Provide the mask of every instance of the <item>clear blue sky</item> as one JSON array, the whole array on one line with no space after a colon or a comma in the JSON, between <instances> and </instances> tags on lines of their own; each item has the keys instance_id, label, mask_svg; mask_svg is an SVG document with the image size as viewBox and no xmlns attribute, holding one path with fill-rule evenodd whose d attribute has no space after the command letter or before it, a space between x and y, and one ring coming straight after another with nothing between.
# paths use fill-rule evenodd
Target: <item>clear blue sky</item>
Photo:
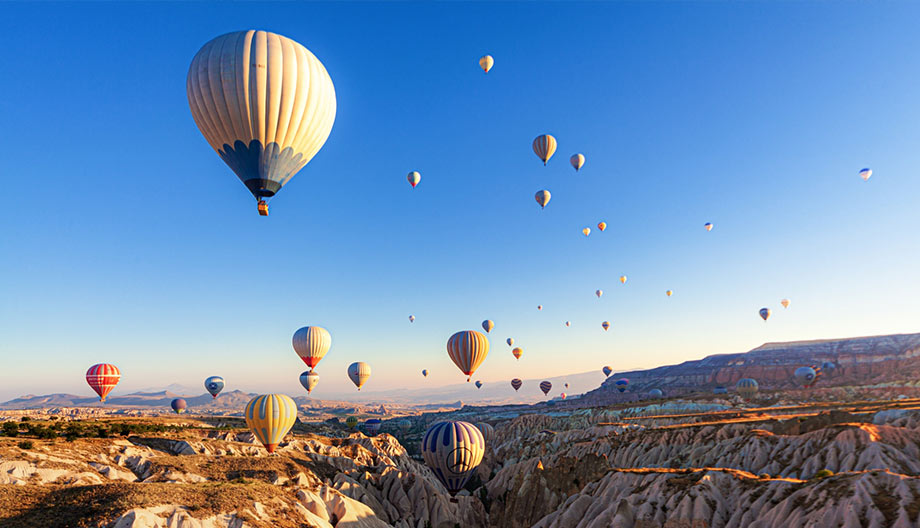
<instances>
[{"instance_id":1,"label":"clear blue sky","mask_svg":"<svg viewBox=\"0 0 920 528\"><path fill-rule=\"evenodd\" d=\"M920 331L917 236L920 152L920 4L905 3L487 3L307 4L295 3L5 4L0 24L4 78L0 84L0 169L6 196L0 217L0 397L56 391L90 394L82 375L93 362L115 362L123 372L120 392L175 383L197 386L207 375L222 374L231 388L298 393L302 364L291 349L290 336L301 325L318 324L331 330L334 348L320 364L320 398L352 390L344 372L350 361L365 360L374 367L368 390L454 383L463 379L444 351L449 334L494 319L491 354L477 377L490 382L582 372L609 364L618 370L672 363L716 353L743 351L769 341ZM272 217L258 217L250 194L205 142L191 118L185 94L186 68L201 45L224 32L251 28L275 31L303 43L323 61L336 87L339 113L327 145L272 202ZM541 132L556 135L560 149L545 169L530 149L532 139ZM532 197L541 187L553 191L552 203L542 212ZM526 351L518 364L503 341L510 334ZM584 152L588 162L577 175L567 162L574 152ZM495 56L495 68L485 76L476 62L485 52ZM579 231L602 220L610 227L585 239ZM404 176L420 170L423 182L413 191ZM775 312L766 325L756 315L763 305ZM875 172L866 184L856 174L864 165Z\"/></svg>"}]
</instances>

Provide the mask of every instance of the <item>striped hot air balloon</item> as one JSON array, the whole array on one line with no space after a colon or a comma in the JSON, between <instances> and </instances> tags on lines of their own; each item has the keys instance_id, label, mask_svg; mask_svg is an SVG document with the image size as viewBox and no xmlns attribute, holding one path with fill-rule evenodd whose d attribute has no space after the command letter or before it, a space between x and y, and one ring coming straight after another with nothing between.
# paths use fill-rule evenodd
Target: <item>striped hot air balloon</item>
<instances>
[{"instance_id":1,"label":"striped hot air balloon","mask_svg":"<svg viewBox=\"0 0 920 528\"><path fill-rule=\"evenodd\" d=\"M479 390L483 386L483 382L481 380L477 380L475 383L475 385Z\"/></svg>"},{"instance_id":2,"label":"striped hot air balloon","mask_svg":"<svg viewBox=\"0 0 920 528\"><path fill-rule=\"evenodd\" d=\"M307 390L309 395L318 383L319 379L319 375L314 371L312 370L301 373L299 380L302 386Z\"/></svg>"},{"instance_id":3,"label":"striped hot air balloon","mask_svg":"<svg viewBox=\"0 0 920 528\"><path fill-rule=\"evenodd\" d=\"M349 365L347 372L348 376L358 389L359 391L363 385L371 375L371 368L366 362L356 362Z\"/></svg>"},{"instance_id":4,"label":"striped hot air balloon","mask_svg":"<svg viewBox=\"0 0 920 528\"><path fill-rule=\"evenodd\" d=\"M516 347L512 349L512 353L516 359L518 359L522 356L523 352L522 348L518 347Z\"/></svg>"},{"instance_id":5,"label":"striped hot air balloon","mask_svg":"<svg viewBox=\"0 0 920 528\"><path fill-rule=\"evenodd\" d=\"M510 381L512 387L513 387L516 392L519 390L523 383L521 379L515 378Z\"/></svg>"},{"instance_id":6,"label":"striped hot air balloon","mask_svg":"<svg viewBox=\"0 0 920 528\"><path fill-rule=\"evenodd\" d=\"M468 376L467 382L469 382L472 375L485 359L489 350L489 341L485 335L476 331L470 330L456 332L449 339L447 343L447 351L449 356L455 364L462 372Z\"/></svg>"},{"instance_id":7,"label":"striped hot air balloon","mask_svg":"<svg viewBox=\"0 0 920 528\"><path fill-rule=\"evenodd\" d=\"M422 375L425 377L429 376L427 375L429 374L427 369L423 369L422 371Z\"/></svg>"},{"instance_id":8,"label":"striped hot air balloon","mask_svg":"<svg viewBox=\"0 0 920 528\"><path fill-rule=\"evenodd\" d=\"M579 171L585 163L585 157L582 153L578 153L570 156L570 164L574 167L576 171Z\"/></svg>"},{"instance_id":9,"label":"striped hot air balloon","mask_svg":"<svg viewBox=\"0 0 920 528\"><path fill-rule=\"evenodd\" d=\"M659 389L655 388L656 389L651 389L649 392L649 397L652 399L659 399L663 397L663 393L664 392Z\"/></svg>"},{"instance_id":10,"label":"striped hot air balloon","mask_svg":"<svg viewBox=\"0 0 920 528\"><path fill-rule=\"evenodd\" d=\"M293 336L292 341L293 347L296 353L311 370L315 367L329 350L331 346L331 334L325 329L318 326L307 326L297 330Z\"/></svg>"},{"instance_id":11,"label":"striped hot air balloon","mask_svg":"<svg viewBox=\"0 0 920 528\"><path fill-rule=\"evenodd\" d=\"M584 236L588 237L591 231L590 228L586 227L582 230Z\"/></svg>"},{"instance_id":12,"label":"striped hot air balloon","mask_svg":"<svg viewBox=\"0 0 920 528\"><path fill-rule=\"evenodd\" d=\"M609 366L604 366L602 370L605 376L605 377L609 377L609 376L613 371L611 367Z\"/></svg>"},{"instance_id":13,"label":"striped hot air balloon","mask_svg":"<svg viewBox=\"0 0 920 528\"><path fill-rule=\"evenodd\" d=\"M768 308L761 308L758 313L759 313L760 317L765 321L767 321L771 314L771 310Z\"/></svg>"},{"instance_id":14,"label":"striped hot air balloon","mask_svg":"<svg viewBox=\"0 0 920 528\"><path fill-rule=\"evenodd\" d=\"M606 222L605 222L602 221L597 224L598 229L602 232L605 231L605 230L607 226Z\"/></svg>"},{"instance_id":15,"label":"striped hot air balloon","mask_svg":"<svg viewBox=\"0 0 920 528\"><path fill-rule=\"evenodd\" d=\"M482 325L483 329L488 333L494 328L494 322L491 320L483 320Z\"/></svg>"},{"instance_id":16,"label":"striped hot air balloon","mask_svg":"<svg viewBox=\"0 0 920 528\"><path fill-rule=\"evenodd\" d=\"M711 231L713 227L713 224L709 222L708 222L704 224L704 228L708 231Z\"/></svg>"},{"instance_id":17,"label":"striped hot air balloon","mask_svg":"<svg viewBox=\"0 0 920 528\"><path fill-rule=\"evenodd\" d=\"M295 402L289 396L282 394L267 394L255 396L247 405L244 414L248 427L271 454L290 430L297 418L297 408Z\"/></svg>"},{"instance_id":18,"label":"striped hot air balloon","mask_svg":"<svg viewBox=\"0 0 920 528\"><path fill-rule=\"evenodd\" d=\"M563 400L565 400L567 398L567 394L564 392L563 392L560 394L560 398Z\"/></svg>"},{"instance_id":19,"label":"striped hot air balloon","mask_svg":"<svg viewBox=\"0 0 920 528\"><path fill-rule=\"evenodd\" d=\"M860 170L859 175L864 181L868 181L869 178L871 178L873 171L869 168L864 168Z\"/></svg>"},{"instance_id":20,"label":"striped hot air balloon","mask_svg":"<svg viewBox=\"0 0 920 528\"><path fill-rule=\"evenodd\" d=\"M216 398L217 396L225 386L225 383L223 378L219 376L211 376L206 379L204 383L206 390L211 394L213 398Z\"/></svg>"},{"instance_id":21,"label":"striped hot air balloon","mask_svg":"<svg viewBox=\"0 0 920 528\"><path fill-rule=\"evenodd\" d=\"M490 445L495 436L495 431L493 426L484 422L480 422L475 424L482 434L485 442L486 446Z\"/></svg>"},{"instance_id":22,"label":"striped hot air balloon","mask_svg":"<svg viewBox=\"0 0 920 528\"><path fill-rule=\"evenodd\" d=\"M625 284L627 281L627 276L624 275L620 277L619 280L622 284Z\"/></svg>"},{"instance_id":23,"label":"striped hot air balloon","mask_svg":"<svg viewBox=\"0 0 920 528\"><path fill-rule=\"evenodd\" d=\"M412 188L415 188L420 181L421 177L419 171L413 171L408 173L407 179L410 184Z\"/></svg>"},{"instance_id":24,"label":"striped hot air balloon","mask_svg":"<svg viewBox=\"0 0 920 528\"><path fill-rule=\"evenodd\" d=\"M333 83L322 63L304 46L288 38L271 32L249 30L225 34L206 43L193 58L187 77L187 97L194 121L210 145L246 186L258 201L260 214L267 216L268 208L265 200L273 196L317 154L330 134L336 115L336 98Z\"/></svg>"},{"instance_id":25,"label":"striped hot air balloon","mask_svg":"<svg viewBox=\"0 0 920 528\"><path fill-rule=\"evenodd\" d=\"M367 433L372 436L377 434L380 430L382 426L382 420L375 418L370 419L366 420L364 426Z\"/></svg>"},{"instance_id":26,"label":"striped hot air balloon","mask_svg":"<svg viewBox=\"0 0 920 528\"><path fill-rule=\"evenodd\" d=\"M479 64L482 70L486 73L490 71L494 64L494 58L490 55L487 54L479 59Z\"/></svg>"},{"instance_id":27,"label":"striped hot air balloon","mask_svg":"<svg viewBox=\"0 0 920 528\"><path fill-rule=\"evenodd\" d=\"M457 421L447 421L433 424L428 428L422 441L422 455L426 463L452 496L463 488L473 471L480 463L483 457L485 449L485 440L480 430L475 426L467 422Z\"/></svg>"},{"instance_id":28,"label":"striped hot air balloon","mask_svg":"<svg viewBox=\"0 0 920 528\"><path fill-rule=\"evenodd\" d=\"M751 398L758 392L759 388L757 381L751 378L741 378L736 385L736 392L744 398Z\"/></svg>"},{"instance_id":29,"label":"striped hot air balloon","mask_svg":"<svg viewBox=\"0 0 920 528\"><path fill-rule=\"evenodd\" d=\"M355 416L348 416L345 421L346 425L349 429L353 429L357 426L358 422L358 418Z\"/></svg>"},{"instance_id":30,"label":"striped hot air balloon","mask_svg":"<svg viewBox=\"0 0 920 528\"><path fill-rule=\"evenodd\" d=\"M545 165L555 152L557 145L556 140L552 135L544 134L535 138L532 145L534 153L543 161Z\"/></svg>"},{"instance_id":31,"label":"striped hot air balloon","mask_svg":"<svg viewBox=\"0 0 920 528\"><path fill-rule=\"evenodd\" d=\"M603 321L601 325L604 330L604 331L608 331L610 326L610 323L607 321Z\"/></svg>"},{"instance_id":32,"label":"striped hot air balloon","mask_svg":"<svg viewBox=\"0 0 920 528\"><path fill-rule=\"evenodd\" d=\"M549 394L548 393L552 388L552 383L548 381L542 381L539 385L539 387L544 394L545 395Z\"/></svg>"},{"instance_id":33,"label":"striped hot air balloon","mask_svg":"<svg viewBox=\"0 0 920 528\"><path fill-rule=\"evenodd\" d=\"M104 402L108 394L113 390L120 380L120 372L118 368L112 364L102 363L91 366L86 373L86 381L90 386L100 397L100 401Z\"/></svg>"},{"instance_id":34,"label":"striped hot air balloon","mask_svg":"<svg viewBox=\"0 0 920 528\"><path fill-rule=\"evenodd\" d=\"M618 391L618 392L622 393L626 391L629 383L629 380L625 378L621 378L623 379L620 379L615 382L615 386Z\"/></svg>"},{"instance_id":35,"label":"striped hot air balloon","mask_svg":"<svg viewBox=\"0 0 920 528\"><path fill-rule=\"evenodd\" d=\"M551 193L547 190L539 190L535 195L535 199L537 203L541 205L541 208L545 208L546 205L550 202L551 198Z\"/></svg>"},{"instance_id":36,"label":"striped hot air balloon","mask_svg":"<svg viewBox=\"0 0 920 528\"><path fill-rule=\"evenodd\" d=\"M595 292L596 297L599 298L603 295L603 291L599 289Z\"/></svg>"},{"instance_id":37,"label":"striped hot air balloon","mask_svg":"<svg viewBox=\"0 0 920 528\"><path fill-rule=\"evenodd\" d=\"M506 339L506 343L507 343L509 347L514 345L514 339L509 337L509 338Z\"/></svg>"},{"instance_id":38,"label":"striped hot air balloon","mask_svg":"<svg viewBox=\"0 0 920 528\"><path fill-rule=\"evenodd\" d=\"M187 407L187 401L181 398L176 398L171 401L171 408L176 414L180 414L186 411Z\"/></svg>"}]
</instances>

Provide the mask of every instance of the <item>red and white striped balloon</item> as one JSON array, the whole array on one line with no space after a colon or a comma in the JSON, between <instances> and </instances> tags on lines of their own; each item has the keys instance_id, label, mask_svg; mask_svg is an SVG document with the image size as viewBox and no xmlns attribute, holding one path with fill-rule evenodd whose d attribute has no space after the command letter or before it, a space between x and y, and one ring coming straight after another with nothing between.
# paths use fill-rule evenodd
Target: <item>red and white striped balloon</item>
<instances>
[{"instance_id":1,"label":"red and white striped balloon","mask_svg":"<svg viewBox=\"0 0 920 528\"><path fill-rule=\"evenodd\" d=\"M478 331L468 330L455 333L449 339L447 343L447 350L449 355L452 360L462 372L468 376L467 383L472 375L485 359L489 350L489 342L486 336Z\"/></svg>"},{"instance_id":2,"label":"red and white striped balloon","mask_svg":"<svg viewBox=\"0 0 920 528\"><path fill-rule=\"evenodd\" d=\"M100 400L104 402L108 394L113 390L120 380L120 372L118 368L111 364L102 363L91 366L86 373L86 378L87 382L96 393L100 396Z\"/></svg>"}]
</instances>

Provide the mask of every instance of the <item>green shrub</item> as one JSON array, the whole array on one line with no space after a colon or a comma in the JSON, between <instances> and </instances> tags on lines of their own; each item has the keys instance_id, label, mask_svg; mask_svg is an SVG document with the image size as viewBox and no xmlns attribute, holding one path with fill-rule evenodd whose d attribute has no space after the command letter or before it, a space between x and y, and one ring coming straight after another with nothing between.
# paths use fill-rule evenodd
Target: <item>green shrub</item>
<instances>
[{"instance_id":1,"label":"green shrub","mask_svg":"<svg viewBox=\"0 0 920 528\"><path fill-rule=\"evenodd\" d=\"M21 441L17 444L20 449L26 450L34 448L33 447L33 442L29 441Z\"/></svg>"},{"instance_id":2,"label":"green shrub","mask_svg":"<svg viewBox=\"0 0 920 528\"><path fill-rule=\"evenodd\" d=\"M17 437L19 428L18 423L9 421L2 424L2 432L4 436L11 437Z\"/></svg>"},{"instance_id":3,"label":"green shrub","mask_svg":"<svg viewBox=\"0 0 920 528\"><path fill-rule=\"evenodd\" d=\"M830 470L826 469L822 469L815 474L814 478L818 479L822 479L824 478L833 476L835 474Z\"/></svg>"}]
</instances>

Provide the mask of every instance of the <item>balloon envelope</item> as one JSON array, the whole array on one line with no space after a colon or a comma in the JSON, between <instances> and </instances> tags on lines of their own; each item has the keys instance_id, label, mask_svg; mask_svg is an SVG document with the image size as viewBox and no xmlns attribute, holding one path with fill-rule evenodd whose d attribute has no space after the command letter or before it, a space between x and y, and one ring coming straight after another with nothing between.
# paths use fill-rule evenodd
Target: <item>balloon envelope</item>
<instances>
[{"instance_id":1,"label":"balloon envelope","mask_svg":"<svg viewBox=\"0 0 920 528\"><path fill-rule=\"evenodd\" d=\"M590 228L586 227L582 229L583 235L587 237L590 233L591 232Z\"/></svg>"},{"instance_id":2,"label":"balloon envelope","mask_svg":"<svg viewBox=\"0 0 920 528\"><path fill-rule=\"evenodd\" d=\"M485 55L479 59L479 64L482 70L487 74L494 65L494 58L490 55Z\"/></svg>"},{"instance_id":3,"label":"balloon envelope","mask_svg":"<svg viewBox=\"0 0 920 528\"><path fill-rule=\"evenodd\" d=\"M608 321L604 321L601 325L604 330L607 331L609 330L610 324Z\"/></svg>"},{"instance_id":4,"label":"balloon envelope","mask_svg":"<svg viewBox=\"0 0 920 528\"><path fill-rule=\"evenodd\" d=\"M428 375L428 371L427 369L423 369L422 371L422 375L425 377L429 376Z\"/></svg>"},{"instance_id":5,"label":"balloon envelope","mask_svg":"<svg viewBox=\"0 0 920 528\"><path fill-rule=\"evenodd\" d=\"M788 307L790 304L790 300L788 299L783 299L781 300L781 304L784 308L788 308Z\"/></svg>"},{"instance_id":6,"label":"balloon envelope","mask_svg":"<svg viewBox=\"0 0 920 528\"><path fill-rule=\"evenodd\" d=\"M358 422L358 421L357 417L353 416L349 416L346 420L346 426L351 429L353 429L357 426Z\"/></svg>"},{"instance_id":7,"label":"balloon envelope","mask_svg":"<svg viewBox=\"0 0 920 528\"><path fill-rule=\"evenodd\" d=\"M860 170L859 175L864 181L867 181L872 175L872 170L869 168L862 168L864 169Z\"/></svg>"},{"instance_id":8,"label":"balloon envelope","mask_svg":"<svg viewBox=\"0 0 920 528\"><path fill-rule=\"evenodd\" d=\"M605 222L602 221L597 224L598 229L603 232L606 229L607 225Z\"/></svg>"},{"instance_id":9,"label":"balloon envelope","mask_svg":"<svg viewBox=\"0 0 920 528\"><path fill-rule=\"evenodd\" d=\"M309 395L318 383L319 379L319 375L312 370L301 373L299 380L302 386L307 390Z\"/></svg>"},{"instance_id":10,"label":"balloon envelope","mask_svg":"<svg viewBox=\"0 0 920 528\"><path fill-rule=\"evenodd\" d=\"M604 366L602 370L603 374L604 372L605 377L609 377L609 376L613 371L611 367L609 366Z\"/></svg>"},{"instance_id":11,"label":"balloon envelope","mask_svg":"<svg viewBox=\"0 0 920 528\"><path fill-rule=\"evenodd\" d=\"M483 320L482 325L483 329L488 333L494 328L494 322L491 320Z\"/></svg>"},{"instance_id":12,"label":"balloon envelope","mask_svg":"<svg viewBox=\"0 0 920 528\"><path fill-rule=\"evenodd\" d=\"M457 332L448 339L447 346L447 351L450 358L461 371L468 376L467 381L470 381L470 377L485 359L489 350L489 342L486 336L476 331L469 330Z\"/></svg>"},{"instance_id":13,"label":"balloon envelope","mask_svg":"<svg viewBox=\"0 0 920 528\"><path fill-rule=\"evenodd\" d=\"M292 341L293 348L297 354L302 360L311 370L316 366L329 350L331 346L331 334L325 329L318 326L307 326L297 330L293 336Z\"/></svg>"},{"instance_id":14,"label":"balloon envelope","mask_svg":"<svg viewBox=\"0 0 920 528\"><path fill-rule=\"evenodd\" d=\"M289 396L282 394L267 394L254 397L246 406L244 414L248 427L271 454L290 430L297 418L297 408L295 402Z\"/></svg>"},{"instance_id":15,"label":"balloon envelope","mask_svg":"<svg viewBox=\"0 0 920 528\"><path fill-rule=\"evenodd\" d=\"M599 298L603 295L603 291L599 289L595 292L597 298Z\"/></svg>"},{"instance_id":16,"label":"balloon envelope","mask_svg":"<svg viewBox=\"0 0 920 528\"><path fill-rule=\"evenodd\" d=\"M704 223L704 227L707 231L711 231L713 227L713 224L711 223L706 223L705 225Z\"/></svg>"},{"instance_id":17,"label":"balloon envelope","mask_svg":"<svg viewBox=\"0 0 920 528\"><path fill-rule=\"evenodd\" d=\"M541 135L535 138L532 145L534 153L546 164L553 155L557 146L555 138L551 135L545 134L546 135Z\"/></svg>"},{"instance_id":18,"label":"balloon envelope","mask_svg":"<svg viewBox=\"0 0 920 528\"><path fill-rule=\"evenodd\" d=\"M619 279L622 284L625 284L627 282L627 278L624 274L624 276L621 276Z\"/></svg>"},{"instance_id":19,"label":"balloon envelope","mask_svg":"<svg viewBox=\"0 0 920 528\"><path fill-rule=\"evenodd\" d=\"M420 181L421 177L419 172L413 171L407 174L407 180L410 184L412 188L415 188Z\"/></svg>"},{"instance_id":20,"label":"balloon envelope","mask_svg":"<svg viewBox=\"0 0 920 528\"><path fill-rule=\"evenodd\" d=\"M187 408L187 401L181 398L171 400L171 408L178 414L183 413Z\"/></svg>"},{"instance_id":21,"label":"balloon envelope","mask_svg":"<svg viewBox=\"0 0 920 528\"><path fill-rule=\"evenodd\" d=\"M489 424L484 422L480 422L475 424L482 434L487 447L491 443L495 436L495 431L493 426Z\"/></svg>"},{"instance_id":22,"label":"balloon envelope","mask_svg":"<svg viewBox=\"0 0 920 528\"><path fill-rule=\"evenodd\" d=\"M480 390L483 384L480 380L478 380L475 382L475 386Z\"/></svg>"},{"instance_id":23,"label":"balloon envelope","mask_svg":"<svg viewBox=\"0 0 920 528\"><path fill-rule=\"evenodd\" d=\"M112 364L102 363L91 366L86 373L86 381L95 392L100 396L100 400L104 402L108 394L113 390L120 380L120 372L118 368Z\"/></svg>"},{"instance_id":24,"label":"balloon envelope","mask_svg":"<svg viewBox=\"0 0 920 528\"><path fill-rule=\"evenodd\" d=\"M517 378L513 378L510 382L515 391L518 391L519 389L522 385L523 381Z\"/></svg>"},{"instance_id":25,"label":"balloon envelope","mask_svg":"<svg viewBox=\"0 0 920 528\"><path fill-rule=\"evenodd\" d=\"M348 376L358 389L359 390L371 375L371 368L366 362L355 362L350 365L347 370Z\"/></svg>"},{"instance_id":26,"label":"balloon envelope","mask_svg":"<svg viewBox=\"0 0 920 528\"><path fill-rule=\"evenodd\" d=\"M273 196L320 151L331 131L336 114L336 99L333 83L321 62L304 46L288 38L271 32L250 30L225 34L206 43L193 58L187 77L187 97L194 121L211 146L258 200Z\"/></svg>"},{"instance_id":27,"label":"balloon envelope","mask_svg":"<svg viewBox=\"0 0 920 528\"><path fill-rule=\"evenodd\" d=\"M760 317L765 321L770 317L771 313L770 309L768 308L760 308L759 313Z\"/></svg>"},{"instance_id":28,"label":"balloon envelope","mask_svg":"<svg viewBox=\"0 0 920 528\"><path fill-rule=\"evenodd\" d=\"M624 378L623 378L616 381L615 384L616 389L621 393L625 392L627 388L629 381L628 379Z\"/></svg>"},{"instance_id":29,"label":"balloon envelope","mask_svg":"<svg viewBox=\"0 0 920 528\"><path fill-rule=\"evenodd\" d=\"M668 297L672 296L673 292L672 290L668 290L667 289L666 294Z\"/></svg>"},{"instance_id":30,"label":"balloon envelope","mask_svg":"<svg viewBox=\"0 0 920 528\"><path fill-rule=\"evenodd\" d=\"M585 161L585 155L578 153L570 157L570 162L577 172L584 165Z\"/></svg>"},{"instance_id":31,"label":"balloon envelope","mask_svg":"<svg viewBox=\"0 0 920 528\"><path fill-rule=\"evenodd\" d=\"M376 418L372 418L365 421L365 431L371 435L376 435L380 430L382 426L382 421Z\"/></svg>"},{"instance_id":32,"label":"balloon envelope","mask_svg":"<svg viewBox=\"0 0 920 528\"><path fill-rule=\"evenodd\" d=\"M547 395L548 393L552 388L552 383L548 381L542 381L539 386L544 395Z\"/></svg>"},{"instance_id":33,"label":"balloon envelope","mask_svg":"<svg viewBox=\"0 0 920 528\"><path fill-rule=\"evenodd\" d=\"M759 386L755 379L749 378L742 378L737 382L736 386L736 390L738 394L745 398L749 398L757 393L759 389Z\"/></svg>"},{"instance_id":34,"label":"balloon envelope","mask_svg":"<svg viewBox=\"0 0 920 528\"><path fill-rule=\"evenodd\" d=\"M438 479L447 489L452 496L463 488L473 471L481 462L485 449L485 440L480 430L475 426L469 423L460 421L447 421L433 424L427 430L422 441L422 455L427 465L431 468Z\"/></svg>"},{"instance_id":35,"label":"balloon envelope","mask_svg":"<svg viewBox=\"0 0 920 528\"><path fill-rule=\"evenodd\" d=\"M797 383L805 387L809 387L816 380L817 372L813 368L806 366L797 368L794 372L794 378Z\"/></svg>"},{"instance_id":36,"label":"balloon envelope","mask_svg":"<svg viewBox=\"0 0 920 528\"><path fill-rule=\"evenodd\" d=\"M204 385L207 391L215 398L221 392L225 385L224 379L219 376L212 376L205 379Z\"/></svg>"},{"instance_id":37,"label":"balloon envelope","mask_svg":"<svg viewBox=\"0 0 920 528\"><path fill-rule=\"evenodd\" d=\"M506 339L506 344L507 342L508 346L513 346L514 342L514 339L509 337L509 338Z\"/></svg>"},{"instance_id":38,"label":"balloon envelope","mask_svg":"<svg viewBox=\"0 0 920 528\"><path fill-rule=\"evenodd\" d=\"M416 318L415 317L414 315L410 315L408 319L409 319L410 323L414 322Z\"/></svg>"},{"instance_id":39,"label":"balloon envelope","mask_svg":"<svg viewBox=\"0 0 920 528\"><path fill-rule=\"evenodd\" d=\"M662 398L663 396L663 392L659 389L656 388L649 391L649 397L655 399Z\"/></svg>"},{"instance_id":40,"label":"balloon envelope","mask_svg":"<svg viewBox=\"0 0 920 528\"><path fill-rule=\"evenodd\" d=\"M518 347L514 347L516 348L513 348L512 353L516 359L518 359L522 356L523 352L522 348Z\"/></svg>"},{"instance_id":41,"label":"balloon envelope","mask_svg":"<svg viewBox=\"0 0 920 528\"><path fill-rule=\"evenodd\" d=\"M545 208L545 207L550 201L551 197L551 193L547 190L539 190L535 195L535 199L537 203L541 205L541 208Z\"/></svg>"}]
</instances>

